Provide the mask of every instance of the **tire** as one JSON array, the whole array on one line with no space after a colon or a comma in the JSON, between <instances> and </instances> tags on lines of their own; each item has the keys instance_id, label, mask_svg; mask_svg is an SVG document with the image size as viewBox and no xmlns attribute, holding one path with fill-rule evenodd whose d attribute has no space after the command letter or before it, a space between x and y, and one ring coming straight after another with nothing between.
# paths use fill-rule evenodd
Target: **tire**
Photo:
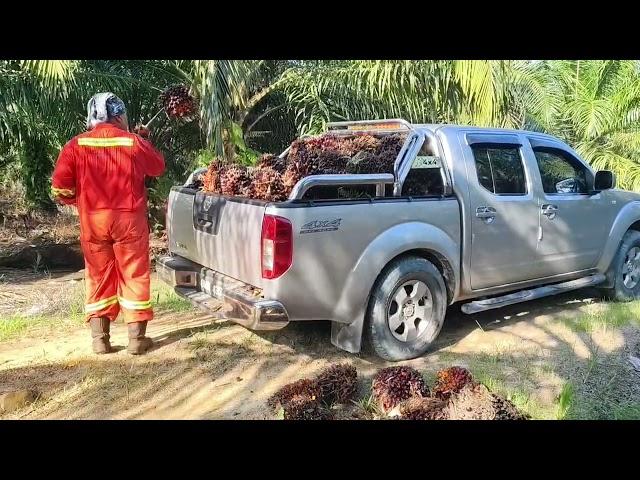
<instances>
[{"instance_id":1,"label":"tire","mask_svg":"<svg viewBox=\"0 0 640 480\"><path fill-rule=\"evenodd\" d=\"M445 283L439 271L431 262L419 257L405 257L390 263L382 272L373 287L369 302L365 327L365 341L370 350L381 358L391 361L399 361L415 358L424 354L438 335L443 325L447 306L447 297Z\"/></svg>"},{"instance_id":2,"label":"tire","mask_svg":"<svg viewBox=\"0 0 640 480\"><path fill-rule=\"evenodd\" d=\"M629 230L624 235L618 250L607 273L613 280L613 287L604 289L601 289L606 296L615 300L624 302L634 300L640 298L640 232ZM631 273L628 271L631 266Z\"/></svg>"}]
</instances>

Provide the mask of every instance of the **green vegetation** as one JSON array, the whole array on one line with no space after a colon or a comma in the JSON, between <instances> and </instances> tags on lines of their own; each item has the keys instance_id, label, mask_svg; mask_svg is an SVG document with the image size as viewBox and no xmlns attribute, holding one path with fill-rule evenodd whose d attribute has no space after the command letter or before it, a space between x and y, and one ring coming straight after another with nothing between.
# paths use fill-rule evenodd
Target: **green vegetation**
<instances>
[{"instance_id":1,"label":"green vegetation","mask_svg":"<svg viewBox=\"0 0 640 480\"><path fill-rule=\"evenodd\" d=\"M185 123L160 115L153 125L152 141L164 152L168 167L165 181L155 187L152 203L161 203L170 185L182 182L195 166L207 164L214 155L252 165L259 152L280 153L297 135L321 132L327 122L335 120L402 117L417 123L440 122L532 129L552 133L565 140L597 169L614 169L621 186L640 191L640 165L637 160L640 149L640 90L638 61L395 61L231 61L227 60L17 61L3 60L0 65L0 183L21 183L29 206L49 209L48 179L58 151L67 140L84 129L85 106L89 97L99 91L115 91L128 105L130 124L145 123L159 111L158 95L169 86L179 83L187 85L199 102L199 119Z\"/></svg>"}]
</instances>

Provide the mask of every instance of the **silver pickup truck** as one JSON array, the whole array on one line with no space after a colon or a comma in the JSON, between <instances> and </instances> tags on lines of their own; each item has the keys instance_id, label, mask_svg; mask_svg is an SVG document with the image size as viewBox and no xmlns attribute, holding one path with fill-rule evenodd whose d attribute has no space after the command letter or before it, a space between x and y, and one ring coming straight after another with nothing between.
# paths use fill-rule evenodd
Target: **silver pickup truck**
<instances>
[{"instance_id":1,"label":"silver pickup truck","mask_svg":"<svg viewBox=\"0 0 640 480\"><path fill-rule=\"evenodd\" d=\"M425 354L443 326L448 306L459 301L463 312L469 314L596 284L617 300L640 298L640 195L615 188L615 176L609 171L594 172L568 145L551 136L534 132L447 125L410 124L403 120L330 123L329 131L339 136L368 131L379 135L400 132L407 137L390 174L358 175L319 175L302 178L285 201L275 203L207 194L187 186L174 188L170 194L167 220L170 255L158 261L158 274L180 294L203 308L222 308L222 315L253 330L281 329L292 321L331 320L331 342L348 352L359 352L363 343L384 359L398 361ZM343 198L329 194L335 186L367 186L372 193L369 197Z\"/></svg>"}]
</instances>

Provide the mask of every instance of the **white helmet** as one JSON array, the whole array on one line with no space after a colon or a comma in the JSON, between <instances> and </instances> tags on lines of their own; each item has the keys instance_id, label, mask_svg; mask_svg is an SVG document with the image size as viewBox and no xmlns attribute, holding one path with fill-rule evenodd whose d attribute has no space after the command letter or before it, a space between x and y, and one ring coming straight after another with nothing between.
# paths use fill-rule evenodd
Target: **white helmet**
<instances>
[{"instance_id":1,"label":"white helmet","mask_svg":"<svg viewBox=\"0 0 640 480\"><path fill-rule=\"evenodd\" d=\"M110 119L126 113L126 108L123 101L113 93L109 92L95 94L89 101L87 105L87 129L92 129L98 124L107 122Z\"/></svg>"}]
</instances>

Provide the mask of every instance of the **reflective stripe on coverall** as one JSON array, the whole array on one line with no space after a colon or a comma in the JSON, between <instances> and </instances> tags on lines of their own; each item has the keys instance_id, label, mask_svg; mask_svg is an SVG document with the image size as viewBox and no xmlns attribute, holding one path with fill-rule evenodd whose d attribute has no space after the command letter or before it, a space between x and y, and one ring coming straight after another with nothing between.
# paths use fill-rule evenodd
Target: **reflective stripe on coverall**
<instances>
[{"instance_id":1,"label":"reflective stripe on coverall","mask_svg":"<svg viewBox=\"0 0 640 480\"><path fill-rule=\"evenodd\" d=\"M63 203L77 205L80 219L81 243L85 261L85 274L86 296L85 312L87 321L93 317L105 317L113 321L122 310L126 322L148 321L153 318L150 295L149 231L146 204L145 176L156 177L164 172L164 160L161 154L147 141L136 135L120 129L109 123L103 123L73 139L65 145L57 161L52 180L52 194Z\"/></svg>"}]
</instances>

